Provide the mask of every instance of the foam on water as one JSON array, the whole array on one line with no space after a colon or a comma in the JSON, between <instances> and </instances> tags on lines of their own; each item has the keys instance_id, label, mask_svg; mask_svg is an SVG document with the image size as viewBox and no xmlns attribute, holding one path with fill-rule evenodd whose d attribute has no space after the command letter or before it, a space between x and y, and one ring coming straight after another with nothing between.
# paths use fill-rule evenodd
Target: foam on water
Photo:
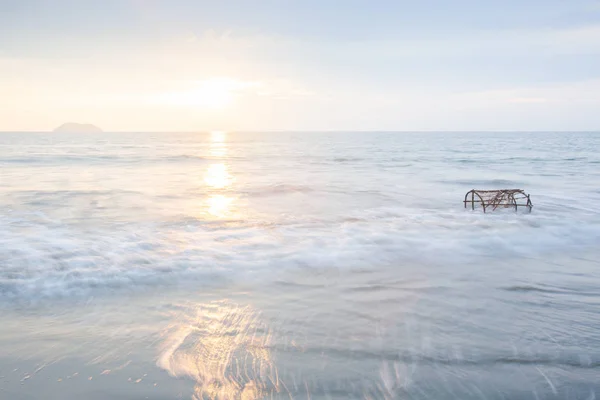
<instances>
[{"instance_id":1,"label":"foam on water","mask_svg":"<svg viewBox=\"0 0 600 400\"><path fill-rule=\"evenodd\" d=\"M41 214L15 218L4 216L0 222L0 257L2 264L0 271L0 297L67 296L73 294L84 294L91 290L171 284L190 279L206 283L225 277L229 279L266 278L286 268L367 268L371 266L401 265L406 263L458 265L467 262L484 262L490 258L508 258L531 257L568 251L587 251L600 241L600 229L597 223L588 221L580 224L541 216L539 212L529 215L485 215L475 212L429 210L417 215L414 210L385 208L342 220L285 221L267 226L251 221L205 224L196 220L179 223L144 224L138 223L111 224L87 231L51 219Z\"/></svg>"},{"instance_id":2,"label":"foam on water","mask_svg":"<svg viewBox=\"0 0 600 400\"><path fill-rule=\"evenodd\" d=\"M449 266L498 260L593 251L600 240L600 194L596 188L600 177L593 163L599 161L600 136L592 134L499 135L418 134L228 135L165 135L157 137L139 134L110 135L101 141L98 137L48 136L28 134L1 134L0 139L0 163L2 170L0 209L0 298L5 300L68 296L194 281L205 285L220 280L269 279L286 269L345 269L412 264ZM463 210L462 199L466 190L500 186L522 187L531 193L535 207L532 214L502 212L485 214ZM534 137L538 148L530 145Z\"/></svg>"}]
</instances>

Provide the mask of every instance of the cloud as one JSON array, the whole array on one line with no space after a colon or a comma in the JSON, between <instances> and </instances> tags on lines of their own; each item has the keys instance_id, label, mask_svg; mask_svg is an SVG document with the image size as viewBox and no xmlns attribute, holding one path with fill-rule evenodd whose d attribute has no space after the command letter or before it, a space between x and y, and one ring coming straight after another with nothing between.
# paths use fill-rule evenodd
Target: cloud
<instances>
[{"instance_id":1,"label":"cloud","mask_svg":"<svg viewBox=\"0 0 600 400\"><path fill-rule=\"evenodd\" d=\"M401 57L417 57L434 58L459 57L479 57L484 55L495 56L531 56L554 55L600 54L600 25L591 25L583 27L556 29L529 29L484 31L467 34L461 34L428 38L413 37L406 39L393 38L385 40L348 42L341 45L341 50L348 53L369 55L374 59L380 60Z\"/></svg>"},{"instance_id":2,"label":"cloud","mask_svg":"<svg viewBox=\"0 0 600 400\"><path fill-rule=\"evenodd\" d=\"M296 82L286 79L271 79L263 82L259 90L255 94L261 97L268 97L280 99L303 98L308 97L317 96L317 91L308 88L300 82Z\"/></svg>"},{"instance_id":3,"label":"cloud","mask_svg":"<svg viewBox=\"0 0 600 400\"><path fill-rule=\"evenodd\" d=\"M10 126L32 126L37 121L24 113L33 108L49 115L60 115L77 110L89 120L108 129L170 129L174 123L178 129L202 129L209 116L197 110L229 109L228 117L212 121L211 126L232 121L241 129L477 129L509 128L514 129L546 128L570 120L590 128L600 126L595 107L600 107L600 68L594 68L600 59L585 55L600 55L600 24L582 27L557 29L498 30L468 35L392 37L366 40L301 38L262 34L240 34L230 30L189 32L136 46L116 45L98 49L88 44L92 56L76 60L59 58L0 58L0 103L6 108L3 119ZM536 77L549 71L554 74L544 81ZM587 68L587 75L577 68Z\"/></svg>"},{"instance_id":4,"label":"cloud","mask_svg":"<svg viewBox=\"0 0 600 400\"><path fill-rule=\"evenodd\" d=\"M549 99L541 97L516 97L512 98L508 98L508 102L513 103L536 104L534 103L545 103L549 101Z\"/></svg>"},{"instance_id":5,"label":"cloud","mask_svg":"<svg viewBox=\"0 0 600 400\"><path fill-rule=\"evenodd\" d=\"M466 93L457 95L456 98L475 104L493 104L504 103L527 104L537 104L552 103L557 105L562 104L596 104L600 106L600 79L595 79L580 82L547 84L543 85L518 87L496 90L492 90Z\"/></svg>"},{"instance_id":6,"label":"cloud","mask_svg":"<svg viewBox=\"0 0 600 400\"><path fill-rule=\"evenodd\" d=\"M178 83L179 90L172 90L155 94L142 101L150 104L183 107L193 107L206 110L223 109L232 105L239 100L252 101L257 98L267 98L279 100L284 100L316 96L316 92L308 89L301 85L288 80L280 79L262 81L254 80L245 81L228 77L213 77L209 79L196 81L186 81Z\"/></svg>"}]
</instances>

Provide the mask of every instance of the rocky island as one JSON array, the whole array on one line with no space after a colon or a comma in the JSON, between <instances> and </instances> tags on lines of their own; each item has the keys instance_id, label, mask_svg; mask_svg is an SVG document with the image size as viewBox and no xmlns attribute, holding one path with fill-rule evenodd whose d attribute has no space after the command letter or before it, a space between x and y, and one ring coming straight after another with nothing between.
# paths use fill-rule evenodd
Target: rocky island
<instances>
[{"instance_id":1,"label":"rocky island","mask_svg":"<svg viewBox=\"0 0 600 400\"><path fill-rule=\"evenodd\" d=\"M80 133L96 133L103 132L101 129L91 124L69 123L65 123L54 129L53 133L54 132Z\"/></svg>"}]
</instances>

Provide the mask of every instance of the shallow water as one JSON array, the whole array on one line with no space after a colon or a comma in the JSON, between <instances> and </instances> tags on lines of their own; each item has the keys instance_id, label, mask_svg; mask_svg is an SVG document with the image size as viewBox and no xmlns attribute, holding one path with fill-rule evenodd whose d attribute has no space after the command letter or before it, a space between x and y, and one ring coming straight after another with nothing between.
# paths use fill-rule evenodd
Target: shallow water
<instances>
[{"instance_id":1,"label":"shallow water","mask_svg":"<svg viewBox=\"0 0 600 400\"><path fill-rule=\"evenodd\" d=\"M600 392L600 133L280 133L260 134L215 132L208 134L127 133L91 135L0 133L0 398L219 398L304 398L438 399L555 398L594 399ZM463 209L463 195L472 188L522 188L531 194L534 208L531 214L506 210L485 214Z\"/></svg>"}]
</instances>

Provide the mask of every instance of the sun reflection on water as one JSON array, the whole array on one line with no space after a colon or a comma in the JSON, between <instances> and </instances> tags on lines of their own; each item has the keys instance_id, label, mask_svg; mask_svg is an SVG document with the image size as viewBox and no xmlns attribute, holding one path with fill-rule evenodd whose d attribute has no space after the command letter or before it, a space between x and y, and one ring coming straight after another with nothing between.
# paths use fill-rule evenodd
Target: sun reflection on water
<instances>
[{"instance_id":1,"label":"sun reflection on water","mask_svg":"<svg viewBox=\"0 0 600 400\"><path fill-rule=\"evenodd\" d=\"M208 212L213 216L221 218L225 217L229 214L232 201L233 203L233 198L222 195L211 195L207 200L208 208Z\"/></svg>"},{"instance_id":2,"label":"sun reflection on water","mask_svg":"<svg viewBox=\"0 0 600 400\"><path fill-rule=\"evenodd\" d=\"M230 186L232 182L232 178L228 171L227 166L223 163L216 163L209 166L206 172L204 179L205 183L212 188L217 189L222 189Z\"/></svg>"},{"instance_id":3,"label":"sun reflection on water","mask_svg":"<svg viewBox=\"0 0 600 400\"><path fill-rule=\"evenodd\" d=\"M221 162L216 162L209 165L204 175L204 182L210 191L206 203L206 212L213 217L220 218L225 218L231 215L234 198L226 194L231 187L234 181L234 177L230 174L226 159L228 150L226 133L221 131L214 131L210 133L209 152L210 157Z\"/></svg>"},{"instance_id":4,"label":"sun reflection on water","mask_svg":"<svg viewBox=\"0 0 600 400\"><path fill-rule=\"evenodd\" d=\"M216 158L222 158L227 155L228 149L226 139L226 133L221 131L213 131L210 135L210 151L209 153L211 157Z\"/></svg>"}]
</instances>

